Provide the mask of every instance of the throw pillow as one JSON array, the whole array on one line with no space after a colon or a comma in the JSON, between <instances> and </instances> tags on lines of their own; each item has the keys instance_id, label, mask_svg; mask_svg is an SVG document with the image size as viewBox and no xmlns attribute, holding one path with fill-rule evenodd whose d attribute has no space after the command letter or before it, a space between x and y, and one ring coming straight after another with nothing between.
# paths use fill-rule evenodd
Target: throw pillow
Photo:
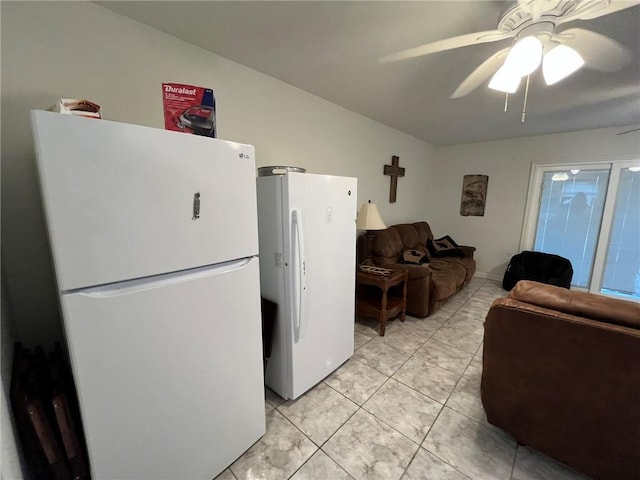
<instances>
[{"instance_id":1,"label":"throw pillow","mask_svg":"<svg viewBox=\"0 0 640 480\"><path fill-rule=\"evenodd\" d=\"M465 256L459 246L450 236L447 235L438 239L427 239L427 247L432 257L438 258L449 257L460 257Z\"/></svg>"},{"instance_id":2,"label":"throw pillow","mask_svg":"<svg viewBox=\"0 0 640 480\"><path fill-rule=\"evenodd\" d=\"M429 262L429 260L425 253L413 249L411 250L407 250L403 252L403 263L408 264L413 264L418 265Z\"/></svg>"}]
</instances>

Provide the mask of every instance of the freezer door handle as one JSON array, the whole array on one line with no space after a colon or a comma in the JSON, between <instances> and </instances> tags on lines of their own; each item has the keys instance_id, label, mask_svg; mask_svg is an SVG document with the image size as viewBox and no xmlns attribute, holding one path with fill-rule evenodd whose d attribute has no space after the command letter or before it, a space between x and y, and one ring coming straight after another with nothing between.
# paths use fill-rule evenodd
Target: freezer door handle
<instances>
[{"instance_id":1,"label":"freezer door handle","mask_svg":"<svg viewBox=\"0 0 640 480\"><path fill-rule=\"evenodd\" d=\"M65 291L64 294L77 294L90 297L99 298L126 295L143 291L191 281L215 275L221 275L245 268L256 257L251 257L218 264L197 268L186 271L175 272L151 277L132 280L94 287L89 288Z\"/></svg>"},{"instance_id":2,"label":"freezer door handle","mask_svg":"<svg viewBox=\"0 0 640 480\"><path fill-rule=\"evenodd\" d=\"M301 337L301 333L304 317L306 298L306 266L304 246L304 236L302 222L302 215L300 210L292 210L292 219L293 229L295 236L295 244L298 262L292 269L292 274L298 278L296 293L296 303L294 307L295 320L294 325L294 339L297 344ZM294 260L296 255L293 255ZM294 285L297 283L294 281Z\"/></svg>"},{"instance_id":3,"label":"freezer door handle","mask_svg":"<svg viewBox=\"0 0 640 480\"><path fill-rule=\"evenodd\" d=\"M192 220L196 220L200 218L200 192L196 192L194 195L193 204L193 213Z\"/></svg>"}]
</instances>

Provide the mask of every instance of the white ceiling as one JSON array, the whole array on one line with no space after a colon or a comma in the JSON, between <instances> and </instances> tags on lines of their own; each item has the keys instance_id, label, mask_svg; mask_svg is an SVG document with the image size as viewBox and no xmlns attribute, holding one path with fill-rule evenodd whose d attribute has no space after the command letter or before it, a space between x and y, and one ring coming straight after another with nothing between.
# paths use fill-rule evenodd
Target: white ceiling
<instances>
[{"instance_id":1,"label":"white ceiling","mask_svg":"<svg viewBox=\"0 0 640 480\"><path fill-rule=\"evenodd\" d=\"M531 79L525 124L520 122L524 88L509 98L509 111L503 114L504 95L490 90L484 85L465 97L453 100L449 97L459 83L490 55L511 44L511 39L471 46L389 64L378 63L380 57L429 42L477 31L494 30L508 2L480 1L281 1L158 1L130 1L126 2L97 2L104 7L261 72L437 146L606 127L640 124L640 5L589 21L565 23L560 30L575 27L586 28L606 35L631 48L632 62L613 74L584 68L561 83L545 87L538 70Z\"/></svg>"}]
</instances>

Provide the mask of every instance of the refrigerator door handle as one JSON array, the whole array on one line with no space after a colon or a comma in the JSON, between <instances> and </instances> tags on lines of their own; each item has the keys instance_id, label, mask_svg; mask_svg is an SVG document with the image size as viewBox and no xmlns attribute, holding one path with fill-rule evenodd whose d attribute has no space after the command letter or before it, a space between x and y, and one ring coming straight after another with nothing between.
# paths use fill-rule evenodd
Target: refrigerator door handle
<instances>
[{"instance_id":1,"label":"refrigerator door handle","mask_svg":"<svg viewBox=\"0 0 640 480\"><path fill-rule=\"evenodd\" d=\"M295 234L298 263L293 270L294 276L297 270L298 277L297 294L297 307L296 316L294 324L294 338L296 343L301 339L301 331L305 309L306 297L306 267L304 247L304 239L302 223L302 215L300 209L292 210L292 220Z\"/></svg>"},{"instance_id":2,"label":"refrigerator door handle","mask_svg":"<svg viewBox=\"0 0 640 480\"><path fill-rule=\"evenodd\" d=\"M186 271L182 271L155 276L82 289L70 290L63 292L65 294L71 294L76 293L81 295L95 298L120 296L181 283L216 275L221 275L244 268L256 257L250 257L209 266L200 267Z\"/></svg>"},{"instance_id":3,"label":"refrigerator door handle","mask_svg":"<svg viewBox=\"0 0 640 480\"><path fill-rule=\"evenodd\" d=\"M200 202L201 204L200 197L200 192L196 192L194 195L193 204L193 213L192 220L196 220L200 218Z\"/></svg>"}]
</instances>

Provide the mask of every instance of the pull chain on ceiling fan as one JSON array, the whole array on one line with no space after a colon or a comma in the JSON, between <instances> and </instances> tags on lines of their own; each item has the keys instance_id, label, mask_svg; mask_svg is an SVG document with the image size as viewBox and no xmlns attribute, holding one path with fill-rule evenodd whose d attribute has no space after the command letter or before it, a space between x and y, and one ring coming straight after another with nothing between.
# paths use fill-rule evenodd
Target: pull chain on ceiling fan
<instances>
[{"instance_id":1,"label":"pull chain on ceiling fan","mask_svg":"<svg viewBox=\"0 0 640 480\"><path fill-rule=\"evenodd\" d=\"M542 74L547 85L553 85L584 67L606 72L618 71L632 59L628 49L611 38L592 31L580 28L571 28L557 32L558 27L568 22L598 18L640 4L640 0L626 1L598 0L519 0L515 6L504 13L500 19L496 30L472 33L437 41L380 58L380 63L390 63L482 43L487 43L512 38L514 44L497 52L482 63L464 80L452 94L450 98L459 98L467 95L489 79L489 88L510 94L517 91L522 80L526 76L526 88L528 92L529 76L542 65ZM526 105L525 99L522 122Z\"/></svg>"}]
</instances>

